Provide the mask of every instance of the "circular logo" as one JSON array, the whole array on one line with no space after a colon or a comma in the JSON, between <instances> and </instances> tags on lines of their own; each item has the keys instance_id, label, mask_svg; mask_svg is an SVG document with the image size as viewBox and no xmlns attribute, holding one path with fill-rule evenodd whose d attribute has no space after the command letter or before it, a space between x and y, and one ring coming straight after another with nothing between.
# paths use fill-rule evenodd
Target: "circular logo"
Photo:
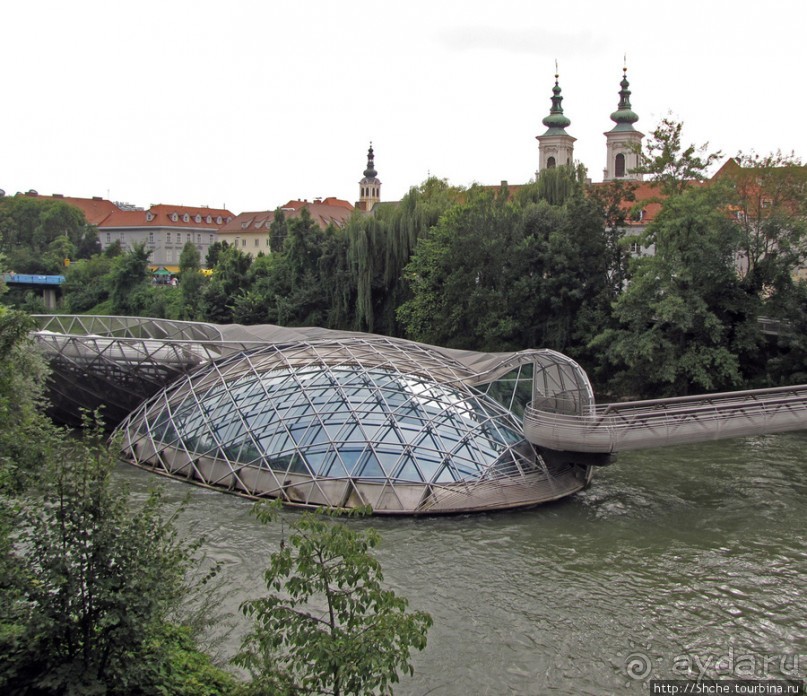
<instances>
[{"instance_id":1,"label":"circular logo","mask_svg":"<svg viewBox=\"0 0 807 696\"><path fill-rule=\"evenodd\" d=\"M650 675L652 668L652 663L650 658L644 653L632 653L626 657L625 664L625 672L631 679L638 680L644 680Z\"/></svg>"}]
</instances>

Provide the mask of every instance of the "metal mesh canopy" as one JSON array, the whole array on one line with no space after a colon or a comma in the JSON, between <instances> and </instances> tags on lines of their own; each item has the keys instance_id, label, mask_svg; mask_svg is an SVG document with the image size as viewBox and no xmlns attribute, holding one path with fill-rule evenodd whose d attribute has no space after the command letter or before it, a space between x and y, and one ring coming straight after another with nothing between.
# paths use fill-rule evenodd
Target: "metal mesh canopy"
<instances>
[{"instance_id":1,"label":"metal mesh canopy","mask_svg":"<svg viewBox=\"0 0 807 696\"><path fill-rule=\"evenodd\" d=\"M344 507L371 505L375 512L404 514L450 512L530 505L564 496L584 486L584 472L570 464L548 467L522 435L520 423L509 410L471 384L479 375L455 358L429 347L383 337L354 334L347 337L269 345L236 354L184 377L137 409L121 426L126 454L136 463L170 474L252 495L278 497L290 503ZM499 391L512 401L514 390L507 386Z\"/></svg>"},{"instance_id":2,"label":"metal mesh canopy","mask_svg":"<svg viewBox=\"0 0 807 696\"><path fill-rule=\"evenodd\" d=\"M50 383L52 415L64 423L79 423L81 408L94 409L104 406L106 422L114 427L145 399L199 367L237 353L271 345L279 347L323 341L340 341L344 351L351 350L356 360L396 366L416 374L422 371L443 383L458 382L488 390L518 416L527 402L546 404L564 412L586 414L594 404L592 389L583 370L569 358L552 350L530 350L508 353L486 353L435 347L399 339L312 327L290 328L271 325L224 325L134 317L66 315L38 315L39 330L33 336L53 368ZM368 341L373 341L374 349L362 351Z\"/></svg>"}]
</instances>

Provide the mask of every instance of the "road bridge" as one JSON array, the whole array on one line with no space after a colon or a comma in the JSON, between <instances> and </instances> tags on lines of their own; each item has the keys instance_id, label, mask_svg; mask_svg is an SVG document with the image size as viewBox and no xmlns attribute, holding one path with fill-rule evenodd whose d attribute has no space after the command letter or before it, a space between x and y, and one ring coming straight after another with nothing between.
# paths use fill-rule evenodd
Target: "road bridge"
<instances>
[{"instance_id":1,"label":"road bridge","mask_svg":"<svg viewBox=\"0 0 807 696\"><path fill-rule=\"evenodd\" d=\"M21 274L14 273L4 273L1 280L7 285L11 287L19 287L28 288L39 291L42 295L44 304L47 309L56 309L58 297L61 290L61 286L65 281L65 277L60 275Z\"/></svg>"}]
</instances>

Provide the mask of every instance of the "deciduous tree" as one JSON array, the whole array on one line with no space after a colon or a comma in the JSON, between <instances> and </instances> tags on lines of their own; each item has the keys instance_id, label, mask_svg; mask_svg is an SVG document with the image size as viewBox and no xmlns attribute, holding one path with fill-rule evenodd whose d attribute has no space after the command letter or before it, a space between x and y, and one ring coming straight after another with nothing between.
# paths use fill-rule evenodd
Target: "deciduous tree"
<instances>
[{"instance_id":1,"label":"deciduous tree","mask_svg":"<svg viewBox=\"0 0 807 696\"><path fill-rule=\"evenodd\" d=\"M325 512L307 512L292 525L293 533L272 556L264 576L269 596L245 602L242 610L255 622L235 662L251 672L252 682L247 692L257 694L288 694L307 693L360 696L390 692L402 672L412 674L411 652L425 648L431 617L424 612L408 610L407 600L384 588L382 569L371 551L381 540L374 530L356 531L345 524L329 520ZM274 518L274 508L261 507L256 514L265 522Z\"/></svg>"}]
</instances>

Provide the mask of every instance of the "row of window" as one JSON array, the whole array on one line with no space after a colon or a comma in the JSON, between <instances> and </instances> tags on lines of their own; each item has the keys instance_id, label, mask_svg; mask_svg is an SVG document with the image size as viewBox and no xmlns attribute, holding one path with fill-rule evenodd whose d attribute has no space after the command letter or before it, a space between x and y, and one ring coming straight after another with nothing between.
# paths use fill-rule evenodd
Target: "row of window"
<instances>
[{"instance_id":1,"label":"row of window","mask_svg":"<svg viewBox=\"0 0 807 696\"><path fill-rule=\"evenodd\" d=\"M229 216L222 218L222 216L215 216L215 223L220 225L225 222L228 223L233 219ZM179 222L179 214L174 212L169 215L169 219L173 222ZM146 213L146 221L150 222L154 220L156 216L150 211ZM191 217L187 212L182 215L182 222L190 222ZM197 223L201 223L203 219L202 214L196 214L193 220ZM207 215L203 220L208 224L212 224L214 218L210 215Z\"/></svg>"},{"instance_id":2,"label":"row of window","mask_svg":"<svg viewBox=\"0 0 807 696\"><path fill-rule=\"evenodd\" d=\"M171 232L166 232L165 239L165 244L170 244L174 243ZM148 235L148 244L155 244L155 233L150 231ZM179 244L183 244L182 233L176 233L175 243ZM185 233L185 242L193 242L193 233ZM197 232L195 242L198 244L202 244L202 234ZM208 234L208 244L213 244L215 240L215 234ZM106 243L109 244L112 240L112 232L106 232ZM125 239L124 232L122 231L119 233L121 242Z\"/></svg>"}]
</instances>

